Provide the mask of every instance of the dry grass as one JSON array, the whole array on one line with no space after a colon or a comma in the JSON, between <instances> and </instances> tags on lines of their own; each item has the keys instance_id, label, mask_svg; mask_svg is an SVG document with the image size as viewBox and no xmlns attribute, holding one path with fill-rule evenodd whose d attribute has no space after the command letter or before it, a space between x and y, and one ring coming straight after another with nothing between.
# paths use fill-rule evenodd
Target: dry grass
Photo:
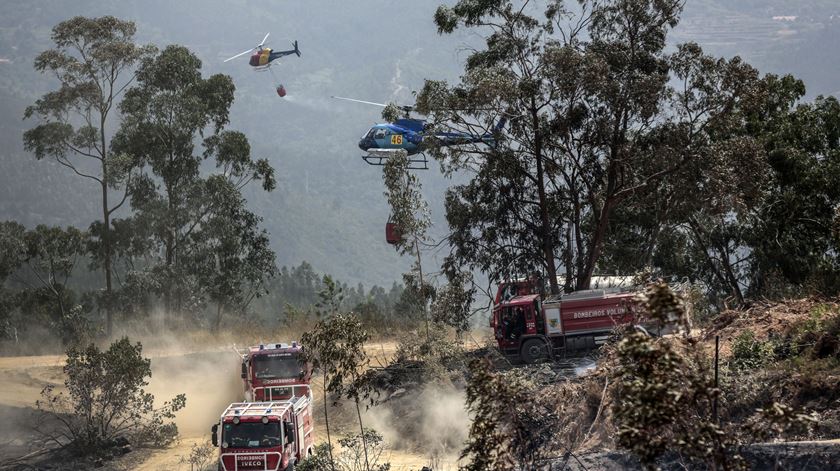
<instances>
[{"instance_id":1,"label":"dry grass","mask_svg":"<svg viewBox=\"0 0 840 471\"><path fill-rule=\"evenodd\" d=\"M771 303L767 302L758 302L746 310L726 310L716 317L708 328L702 333L701 337L708 345L713 346L714 336L719 335L721 339L721 356L726 357L731 354L731 344L734 339L745 330L750 329L758 339L766 340L771 337L782 337L790 333L795 326L806 321L818 310L824 310L834 312L840 312L840 302L836 299L810 298L805 298Z\"/></svg>"}]
</instances>

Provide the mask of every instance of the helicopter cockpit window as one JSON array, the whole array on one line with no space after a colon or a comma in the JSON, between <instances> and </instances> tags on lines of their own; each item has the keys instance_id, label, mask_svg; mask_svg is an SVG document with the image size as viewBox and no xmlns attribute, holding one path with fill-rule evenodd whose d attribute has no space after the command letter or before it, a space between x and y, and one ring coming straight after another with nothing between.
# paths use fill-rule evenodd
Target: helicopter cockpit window
<instances>
[{"instance_id":1,"label":"helicopter cockpit window","mask_svg":"<svg viewBox=\"0 0 840 471\"><path fill-rule=\"evenodd\" d=\"M384 139L384 138L386 134L386 130L381 128L375 131L373 138L376 139Z\"/></svg>"}]
</instances>

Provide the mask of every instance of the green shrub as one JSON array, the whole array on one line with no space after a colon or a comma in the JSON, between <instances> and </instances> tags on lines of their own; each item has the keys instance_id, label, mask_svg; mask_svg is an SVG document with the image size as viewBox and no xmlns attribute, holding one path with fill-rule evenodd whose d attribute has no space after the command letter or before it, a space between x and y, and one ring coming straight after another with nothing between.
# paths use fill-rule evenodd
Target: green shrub
<instances>
[{"instance_id":1,"label":"green shrub","mask_svg":"<svg viewBox=\"0 0 840 471\"><path fill-rule=\"evenodd\" d=\"M675 450L695 464L702 462L712 469L731 469L740 463L740 458L730 452L731 445L719 424L715 421L710 413L712 405L719 393L713 383L710 367L711 363L693 340L673 337L655 339L641 332L634 332L621 339L616 348L618 365L615 371L617 400L611 406L617 430L617 444L622 448L629 450L638 457L644 469L657 469L656 463L665 452Z\"/></svg>"},{"instance_id":2,"label":"green shrub","mask_svg":"<svg viewBox=\"0 0 840 471\"><path fill-rule=\"evenodd\" d=\"M817 358L840 357L840 315L832 306L824 304L818 304L812 310L808 319L796 327L791 334L792 347L798 355L806 354L810 357Z\"/></svg>"},{"instance_id":3,"label":"green shrub","mask_svg":"<svg viewBox=\"0 0 840 471\"><path fill-rule=\"evenodd\" d=\"M189 464L189 471L210 471L217 468L215 465L217 449L208 441L201 443L196 443L192 445L189 456L181 456L179 460L179 464Z\"/></svg>"},{"instance_id":4,"label":"green shrub","mask_svg":"<svg viewBox=\"0 0 840 471\"><path fill-rule=\"evenodd\" d=\"M380 461L385 450L385 445L382 434L372 429L364 428L364 437L359 433L339 439L341 449L340 453L334 454L335 458L334 463L330 463L330 451L328 443L317 445L312 456L307 457L294 468L298 471L358 471L369 469L371 471L390 471L390 463ZM367 459L369 466L367 466L364 450L365 444L367 448Z\"/></svg>"},{"instance_id":5,"label":"green shrub","mask_svg":"<svg viewBox=\"0 0 840 471\"><path fill-rule=\"evenodd\" d=\"M776 343L772 341L762 341L756 338L755 334L750 330L745 330L735 338L732 344L732 356L730 362L731 368L735 370L750 370L759 368L775 360L776 358Z\"/></svg>"},{"instance_id":6,"label":"green shrub","mask_svg":"<svg viewBox=\"0 0 840 471\"><path fill-rule=\"evenodd\" d=\"M161 447L168 445L177 438L177 427L171 422L176 412L185 406L186 397L182 393L155 409L155 397L144 390L151 374L151 361L143 357L141 343L132 344L127 337L123 338L112 343L108 349L103 351L93 344L83 347L72 347L68 350L66 363L64 367L66 391L56 391L53 385L46 386L41 394L42 398L35 403L40 412L37 429L61 446L66 446L80 455L98 453L125 442L135 445Z\"/></svg>"},{"instance_id":7,"label":"green shrub","mask_svg":"<svg viewBox=\"0 0 840 471\"><path fill-rule=\"evenodd\" d=\"M395 363L406 363L416 361L421 363L428 369L432 370L436 368L445 371L465 368L465 352L460 342L449 338L447 326L434 322L430 327L430 335L427 337L424 331L415 331L400 337L397 346L395 358Z\"/></svg>"},{"instance_id":8,"label":"green shrub","mask_svg":"<svg viewBox=\"0 0 840 471\"><path fill-rule=\"evenodd\" d=\"M331 471L334 467L330 462L330 446L326 443L322 443L315 446L312 455L306 457L299 463L295 466L297 471ZM336 471L339 471L339 467L335 466Z\"/></svg>"}]
</instances>

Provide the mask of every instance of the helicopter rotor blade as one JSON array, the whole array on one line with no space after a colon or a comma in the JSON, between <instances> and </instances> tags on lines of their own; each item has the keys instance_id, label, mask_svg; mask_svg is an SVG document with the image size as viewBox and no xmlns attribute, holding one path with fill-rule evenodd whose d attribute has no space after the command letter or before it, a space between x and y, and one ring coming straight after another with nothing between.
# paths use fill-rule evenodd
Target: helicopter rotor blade
<instances>
[{"instance_id":1,"label":"helicopter rotor blade","mask_svg":"<svg viewBox=\"0 0 840 471\"><path fill-rule=\"evenodd\" d=\"M227 62L242 56L251 52L257 48L252 48L245 51L227 59L222 62Z\"/></svg>"},{"instance_id":2,"label":"helicopter rotor blade","mask_svg":"<svg viewBox=\"0 0 840 471\"><path fill-rule=\"evenodd\" d=\"M257 47L262 47L265 43L270 34L270 33L271 32L267 33L263 39Z\"/></svg>"},{"instance_id":3,"label":"helicopter rotor blade","mask_svg":"<svg viewBox=\"0 0 840 471\"><path fill-rule=\"evenodd\" d=\"M367 101L350 98L335 96L331 96L332 98L354 102L382 107L384 108L388 106L386 104ZM407 113L414 111L415 108L413 106L403 105L396 105L398 109Z\"/></svg>"},{"instance_id":4,"label":"helicopter rotor blade","mask_svg":"<svg viewBox=\"0 0 840 471\"><path fill-rule=\"evenodd\" d=\"M331 98L348 101L377 106L385 108L387 106L386 104L367 101L350 98L335 96L331 96Z\"/></svg>"}]
</instances>

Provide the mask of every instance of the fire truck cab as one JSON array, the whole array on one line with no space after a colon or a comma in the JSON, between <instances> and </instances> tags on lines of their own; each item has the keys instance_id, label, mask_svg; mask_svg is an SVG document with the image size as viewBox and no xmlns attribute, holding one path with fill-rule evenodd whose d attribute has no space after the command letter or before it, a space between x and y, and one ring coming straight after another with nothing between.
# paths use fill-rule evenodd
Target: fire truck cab
<instances>
[{"instance_id":1,"label":"fire truck cab","mask_svg":"<svg viewBox=\"0 0 840 471\"><path fill-rule=\"evenodd\" d=\"M601 289L579 291L542 300L539 294L533 294L529 289L527 294L516 293L509 297L497 296L500 300L495 304L490 322L500 350L506 354L516 356L526 363L533 363L570 352L593 349L605 342L615 327L634 322L635 317L632 301L635 293L623 291L619 288L607 290Z\"/></svg>"},{"instance_id":2,"label":"fire truck cab","mask_svg":"<svg viewBox=\"0 0 840 471\"><path fill-rule=\"evenodd\" d=\"M254 470L269 471L293 471L296 463L305 457L311 455L313 448L313 425L311 419L311 401L307 396L274 402L234 403L229 405L221 415L219 423L212 426L211 439L213 445L219 448L218 471L250 471Z\"/></svg>"},{"instance_id":3,"label":"fire truck cab","mask_svg":"<svg viewBox=\"0 0 840 471\"><path fill-rule=\"evenodd\" d=\"M250 347L245 353L240 353L242 358L241 369L241 374L244 384L244 401L274 401L303 396L312 397L310 387L311 367L302 360L303 348L294 341L290 344L279 343L271 344L262 344Z\"/></svg>"}]
</instances>

